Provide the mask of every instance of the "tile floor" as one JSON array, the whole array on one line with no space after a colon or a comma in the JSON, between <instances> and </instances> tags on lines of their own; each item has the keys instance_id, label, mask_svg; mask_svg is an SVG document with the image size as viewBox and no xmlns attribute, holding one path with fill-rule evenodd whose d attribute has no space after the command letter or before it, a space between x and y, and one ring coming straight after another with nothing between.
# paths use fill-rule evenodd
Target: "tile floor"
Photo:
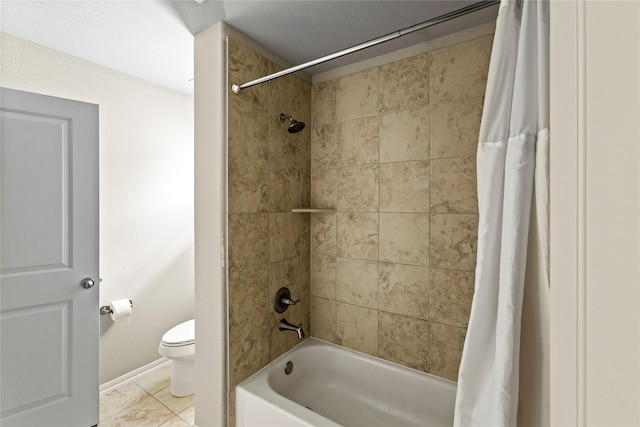
<instances>
[{"instance_id":1,"label":"tile floor","mask_svg":"<svg viewBox=\"0 0 640 427\"><path fill-rule=\"evenodd\" d=\"M143 376L129 381L114 389L100 395L100 420L99 427L190 427L194 425L195 410L194 401L194 395L178 398L172 396L169 391L171 369L168 364Z\"/></svg>"}]
</instances>

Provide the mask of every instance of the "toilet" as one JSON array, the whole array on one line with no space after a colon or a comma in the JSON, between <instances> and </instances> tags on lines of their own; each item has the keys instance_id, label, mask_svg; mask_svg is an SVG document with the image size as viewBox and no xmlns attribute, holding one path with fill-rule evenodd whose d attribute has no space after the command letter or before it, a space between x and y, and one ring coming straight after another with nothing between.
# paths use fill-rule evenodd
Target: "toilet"
<instances>
[{"instance_id":1,"label":"toilet","mask_svg":"<svg viewBox=\"0 0 640 427\"><path fill-rule=\"evenodd\" d=\"M172 368L170 388L171 395L178 397L182 397L194 393L195 383L194 371L195 349L195 319L193 319L182 323L172 328L164 334L160 343L158 351L160 355L172 359Z\"/></svg>"}]
</instances>

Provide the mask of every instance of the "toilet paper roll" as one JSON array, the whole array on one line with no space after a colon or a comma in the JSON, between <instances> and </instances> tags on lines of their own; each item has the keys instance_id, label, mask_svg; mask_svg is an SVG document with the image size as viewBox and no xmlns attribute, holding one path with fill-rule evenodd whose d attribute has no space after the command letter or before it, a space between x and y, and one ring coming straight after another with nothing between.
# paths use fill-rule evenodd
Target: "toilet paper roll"
<instances>
[{"instance_id":1,"label":"toilet paper roll","mask_svg":"<svg viewBox=\"0 0 640 427\"><path fill-rule=\"evenodd\" d=\"M117 322L127 318L127 323L130 319L132 310L131 305L129 299L120 299L111 302L109 306L111 311L110 316L113 321Z\"/></svg>"}]
</instances>

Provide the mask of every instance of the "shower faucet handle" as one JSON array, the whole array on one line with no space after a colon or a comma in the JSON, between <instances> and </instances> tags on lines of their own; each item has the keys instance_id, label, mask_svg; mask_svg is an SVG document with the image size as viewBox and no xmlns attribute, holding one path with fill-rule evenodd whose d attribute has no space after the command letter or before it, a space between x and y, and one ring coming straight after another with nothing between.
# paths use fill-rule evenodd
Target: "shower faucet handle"
<instances>
[{"instance_id":1,"label":"shower faucet handle","mask_svg":"<svg viewBox=\"0 0 640 427\"><path fill-rule=\"evenodd\" d=\"M293 300L291 296L290 290L286 287L281 287L276 293L274 300L274 308L277 313L281 313L285 311L288 307L297 304L301 299Z\"/></svg>"},{"instance_id":2,"label":"shower faucet handle","mask_svg":"<svg viewBox=\"0 0 640 427\"><path fill-rule=\"evenodd\" d=\"M282 298L281 296L280 303L283 304L290 305L294 305L299 302L300 302L300 299L294 300L285 296L283 296Z\"/></svg>"}]
</instances>

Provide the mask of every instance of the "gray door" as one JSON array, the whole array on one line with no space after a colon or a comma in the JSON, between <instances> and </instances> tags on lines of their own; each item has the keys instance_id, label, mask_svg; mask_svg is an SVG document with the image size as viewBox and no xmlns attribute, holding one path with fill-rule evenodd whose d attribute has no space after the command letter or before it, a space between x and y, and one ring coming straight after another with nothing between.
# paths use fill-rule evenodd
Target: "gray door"
<instances>
[{"instance_id":1,"label":"gray door","mask_svg":"<svg viewBox=\"0 0 640 427\"><path fill-rule=\"evenodd\" d=\"M99 344L98 269L98 109L96 105L2 88L0 95L1 196L0 271L0 339L1 426L46 426L84 427L98 424L98 348ZM87 277L97 284L91 288L89 282L82 283Z\"/></svg>"}]
</instances>

